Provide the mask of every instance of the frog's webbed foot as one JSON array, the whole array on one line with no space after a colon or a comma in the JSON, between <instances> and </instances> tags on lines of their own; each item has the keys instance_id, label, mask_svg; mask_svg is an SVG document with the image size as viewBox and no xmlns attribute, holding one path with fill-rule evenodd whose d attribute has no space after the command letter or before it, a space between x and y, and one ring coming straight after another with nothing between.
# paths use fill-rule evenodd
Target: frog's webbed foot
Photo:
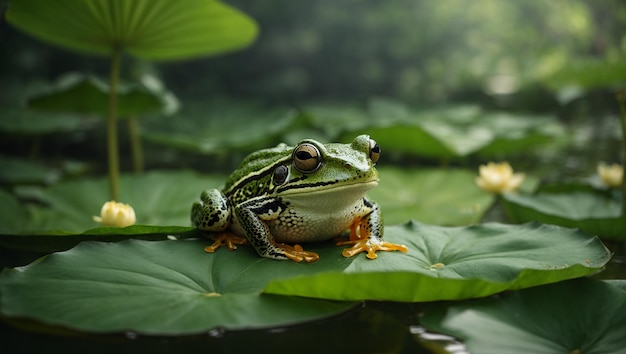
<instances>
[{"instance_id":1,"label":"frog's webbed foot","mask_svg":"<svg viewBox=\"0 0 626 354\"><path fill-rule=\"evenodd\" d=\"M276 247L280 248L284 253L284 256L293 261L298 262L305 261L308 263L316 261L320 258L317 253L308 251L304 251L300 245L296 244L294 246L282 243L277 243Z\"/></svg>"},{"instance_id":2,"label":"frog's webbed foot","mask_svg":"<svg viewBox=\"0 0 626 354\"><path fill-rule=\"evenodd\" d=\"M378 237L374 236L370 236L370 237L353 240L352 239L348 240L337 241L336 246L352 245L352 247L344 249L341 254L345 257L351 257L361 252L367 252L367 258L372 259L376 259L377 257L376 251L400 251L404 253L408 252L408 248L404 245L396 244L385 241Z\"/></svg>"},{"instance_id":3,"label":"frog's webbed foot","mask_svg":"<svg viewBox=\"0 0 626 354\"><path fill-rule=\"evenodd\" d=\"M204 248L205 252L212 253L216 251L219 247L223 246L227 246L229 250L233 251L233 250L237 249L237 245L243 245L247 243L247 240L243 237L234 234L229 232L223 232L213 236L214 243L211 245Z\"/></svg>"}]
</instances>

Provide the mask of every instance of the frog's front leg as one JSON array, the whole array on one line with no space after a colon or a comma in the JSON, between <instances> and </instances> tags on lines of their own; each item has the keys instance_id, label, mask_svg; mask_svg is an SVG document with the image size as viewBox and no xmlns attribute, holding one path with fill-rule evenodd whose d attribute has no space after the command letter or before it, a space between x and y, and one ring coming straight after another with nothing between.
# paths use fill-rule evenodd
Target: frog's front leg
<instances>
[{"instance_id":1,"label":"frog's front leg","mask_svg":"<svg viewBox=\"0 0 626 354\"><path fill-rule=\"evenodd\" d=\"M340 241L336 243L338 246L351 244L353 246L343 250L341 254L345 257L350 257L361 252L367 252L367 258L372 259L377 258L376 251L393 251L397 250L405 253L409 250L406 246L392 243L383 240L382 238L384 227L381 210L376 203L363 198L363 216L355 219L350 228L350 233L349 240L345 241Z\"/></svg>"},{"instance_id":2,"label":"frog's front leg","mask_svg":"<svg viewBox=\"0 0 626 354\"><path fill-rule=\"evenodd\" d=\"M260 256L280 260L285 260L289 259L296 262L300 262L303 260L307 262L312 262L319 259L319 254L312 252L304 251L300 245L296 245L292 246L275 242L274 238L271 234L267 221L275 220L283 210L283 207L279 201L271 199L251 199L233 208L235 216L248 241L254 248Z\"/></svg>"},{"instance_id":3,"label":"frog's front leg","mask_svg":"<svg viewBox=\"0 0 626 354\"><path fill-rule=\"evenodd\" d=\"M211 245L206 247L204 251L213 252L221 246L225 245L231 250L237 249L237 245L246 244L246 239L227 231L230 227L232 218L230 205L227 198L217 189L212 189L201 192L200 201L195 202L192 207L191 219L193 226L201 230L216 233L213 237L215 242Z\"/></svg>"}]
</instances>

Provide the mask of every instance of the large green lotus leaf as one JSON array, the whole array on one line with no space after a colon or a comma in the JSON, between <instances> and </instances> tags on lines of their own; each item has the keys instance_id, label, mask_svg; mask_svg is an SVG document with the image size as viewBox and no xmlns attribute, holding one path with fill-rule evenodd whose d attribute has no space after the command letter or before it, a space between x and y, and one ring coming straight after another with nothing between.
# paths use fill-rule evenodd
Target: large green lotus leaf
<instances>
[{"instance_id":1,"label":"large green lotus leaf","mask_svg":"<svg viewBox=\"0 0 626 354\"><path fill-rule=\"evenodd\" d=\"M353 307L353 303L260 294L262 287L280 271L279 267L290 263L271 261L260 264L262 258L242 251L237 254L226 251L208 255L203 249L204 241L151 241L129 240L117 243L85 242L68 251L50 255L25 267L4 270L0 277L0 311L4 317L36 320L45 324L92 332L113 332L132 331L137 333L175 335L207 332L214 328L245 329L287 325L333 315ZM290 264L303 269L306 265Z\"/></svg>"},{"instance_id":2,"label":"large green lotus leaf","mask_svg":"<svg viewBox=\"0 0 626 354\"><path fill-rule=\"evenodd\" d=\"M0 119L0 131L11 134L22 135L40 135L61 132L68 132L81 130L85 130L95 124L95 119L89 120L69 114L56 114L44 113L19 107L2 107L2 119Z\"/></svg>"},{"instance_id":3,"label":"large green lotus leaf","mask_svg":"<svg viewBox=\"0 0 626 354\"><path fill-rule=\"evenodd\" d=\"M20 227L14 225L0 227L0 246L13 250L23 250L31 252L44 253L48 253L67 250L84 241L93 240L111 242L116 242L131 239L154 240L181 239L194 238L200 236L197 229L191 227L177 226L135 225L121 228L117 227L96 227L79 233L63 231L53 230L24 234L17 234L15 230ZM17 218L24 218L22 214L17 215L14 210L13 214ZM4 198L0 194L0 202ZM17 212L23 209L17 208Z\"/></svg>"},{"instance_id":4,"label":"large green lotus leaf","mask_svg":"<svg viewBox=\"0 0 626 354\"><path fill-rule=\"evenodd\" d=\"M50 184L55 182L61 177L61 170L49 168L40 162L16 158L4 155L0 155L0 165L2 168L0 171L0 183L6 184L27 183L37 183Z\"/></svg>"},{"instance_id":5,"label":"large green lotus leaf","mask_svg":"<svg viewBox=\"0 0 626 354\"><path fill-rule=\"evenodd\" d=\"M513 222L521 223L533 220L570 227L580 228L588 232L607 239L620 240L626 240L626 218L621 216L621 201L610 194L596 192L574 191L570 193L540 193L533 195L511 194L504 195L503 200L507 215Z\"/></svg>"},{"instance_id":6,"label":"large green lotus leaf","mask_svg":"<svg viewBox=\"0 0 626 354\"><path fill-rule=\"evenodd\" d=\"M200 193L205 189L212 188L219 188L223 182L223 177L208 176L188 171L167 172L163 171L154 171L141 175L122 175L120 179L120 188L121 202L130 204L135 210L138 224L157 225L190 225L190 212L192 203L199 198ZM104 178L94 178L60 182L43 191L39 197L50 207L31 207L31 219L24 223L21 233L37 232L48 230L62 230L74 233L80 233L99 225L93 221L92 216L99 215L102 205L109 199L108 192L108 180Z\"/></svg>"},{"instance_id":7,"label":"large green lotus leaf","mask_svg":"<svg viewBox=\"0 0 626 354\"><path fill-rule=\"evenodd\" d=\"M462 170L446 169L401 169L389 167L382 167L378 169L381 181L378 186L368 193L369 197L381 206L386 224L397 224L412 219L431 224L444 225L466 225L479 222L485 212L493 202L494 197L478 188L474 181L476 173Z\"/></svg>"},{"instance_id":8,"label":"large green lotus leaf","mask_svg":"<svg viewBox=\"0 0 626 354\"><path fill-rule=\"evenodd\" d=\"M28 218L28 213L26 209L14 196L2 189L0 189L0 216L1 220L0 225L0 234L10 234L18 232L22 225Z\"/></svg>"},{"instance_id":9,"label":"large green lotus leaf","mask_svg":"<svg viewBox=\"0 0 626 354\"><path fill-rule=\"evenodd\" d=\"M482 116L473 123L492 131L494 135L494 139L488 144L480 149L477 153L482 156L509 156L512 154L531 151L544 146L548 143L558 141L558 139L567 137L564 127L554 117L548 116L538 116L516 115L505 113L490 113Z\"/></svg>"},{"instance_id":10,"label":"large green lotus leaf","mask_svg":"<svg viewBox=\"0 0 626 354\"><path fill-rule=\"evenodd\" d=\"M509 293L502 296L464 303L456 303L449 305L442 305L442 309L427 311L420 321L428 329L452 335L462 339L471 353L612 353L626 353L626 292L623 287L624 281L603 281L587 278L583 278Z\"/></svg>"},{"instance_id":11,"label":"large green lotus leaf","mask_svg":"<svg viewBox=\"0 0 626 354\"><path fill-rule=\"evenodd\" d=\"M26 267L5 270L0 277L0 313L11 318L27 318L83 330L103 332L129 330L145 333L179 334L205 331L214 327L245 328L287 324L330 314L346 309L350 303L317 302L303 297L343 300L364 300L426 301L478 297L509 289L522 288L581 276L599 270L611 256L598 240L578 231L551 226L531 225L518 226L490 224L466 228L449 228L412 223L387 228L386 237L389 241L407 244L410 253L382 253L376 261L369 260L362 254L346 259L331 242L304 246L320 254L320 261L306 264L260 258L251 247L243 246L233 252L223 249L209 255L202 250L210 240L151 241L129 240L117 243L85 242L66 252L52 254ZM297 295L301 297L283 297L277 295ZM258 295L263 288L267 294Z\"/></svg>"},{"instance_id":12,"label":"large green lotus leaf","mask_svg":"<svg viewBox=\"0 0 626 354\"><path fill-rule=\"evenodd\" d=\"M218 1L204 0L137 0L133 1L119 0L12 0L6 16L10 23L30 34L48 42L72 49L102 55L111 54L114 48L121 48L133 55L144 59L167 60L180 59L213 54L236 49L246 46L257 36L257 26L250 18L231 7Z\"/></svg>"},{"instance_id":13,"label":"large green lotus leaf","mask_svg":"<svg viewBox=\"0 0 626 354\"><path fill-rule=\"evenodd\" d=\"M412 222L405 225L386 227L385 238L391 242L405 244L409 250L407 254L382 252L376 261L367 260L364 256L346 259L320 252L321 257L320 264L333 261L332 271L272 281L264 290L269 293L346 300L381 299L399 301L423 301L450 300L485 296L506 290L517 289L578 277L598 271L609 261L610 253L598 239L576 230L541 224L511 225L492 223L466 227L440 227Z\"/></svg>"},{"instance_id":14,"label":"large green lotus leaf","mask_svg":"<svg viewBox=\"0 0 626 354\"><path fill-rule=\"evenodd\" d=\"M434 158L448 158L465 156L477 150L491 141L492 135L488 130L476 128L461 131L444 122L433 122L420 123L416 121L403 123L393 122L386 125L384 121L377 125L343 134L338 140L347 141L351 137L362 134L368 134L377 141L384 151L390 151Z\"/></svg>"},{"instance_id":15,"label":"large green lotus leaf","mask_svg":"<svg viewBox=\"0 0 626 354\"><path fill-rule=\"evenodd\" d=\"M278 137L292 127L296 118L295 112L281 108L270 108L257 102L237 102L227 99L213 99L201 104L186 104L177 115L170 117L163 117L146 121L143 127L142 135L150 142L203 153L228 153L232 155L233 149L245 150L249 152L258 149L270 147L280 141Z\"/></svg>"},{"instance_id":16,"label":"large green lotus leaf","mask_svg":"<svg viewBox=\"0 0 626 354\"><path fill-rule=\"evenodd\" d=\"M43 111L54 112L88 114L96 114L104 116L108 113L109 86L97 77L84 75L79 73L70 73L60 77L54 88L43 94L30 98L27 103L29 107ZM118 99L118 115L122 117L134 116L154 112L172 113L177 109L178 101L172 93L160 89L158 90L148 86L137 84L123 84L118 87L117 95Z\"/></svg>"}]
</instances>

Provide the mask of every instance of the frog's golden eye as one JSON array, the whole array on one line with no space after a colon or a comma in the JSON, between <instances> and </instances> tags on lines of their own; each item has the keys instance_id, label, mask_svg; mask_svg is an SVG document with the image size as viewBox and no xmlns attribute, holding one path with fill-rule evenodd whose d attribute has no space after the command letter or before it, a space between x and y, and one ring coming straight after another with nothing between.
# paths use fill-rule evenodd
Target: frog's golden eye
<instances>
[{"instance_id":1,"label":"frog's golden eye","mask_svg":"<svg viewBox=\"0 0 626 354\"><path fill-rule=\"evenodd\" d=\"M322 158L320 152L317 147L309 143L302 143L294 149L293 154L293 161L295 168L299 171L303 173L311 173L316 171L320 167L322 162Z\"/></svg>"},{"instance_id":2,"label":"frog's golden eye","mask_svg":"<svg viewBox=\"0 0 626 354\"><path fill-rule=\"evenodd\" d=\"M378 144L373 140L371 138L369 144L370 142L369 156L373 163L375 163L379 160L381 152L381 150Z\"/></svg>"},{"instance_id":3,"label":"frog's golden eye","mask_svg":"<svg viewBox=\"0 0 626 354\"><path fill-rule=\"evenodd\" d=\"M273 184L276 185L282 185L287 180L289 173L288 167L284 165L277 166L273 173Z\"/></svg>"}]
</instances>

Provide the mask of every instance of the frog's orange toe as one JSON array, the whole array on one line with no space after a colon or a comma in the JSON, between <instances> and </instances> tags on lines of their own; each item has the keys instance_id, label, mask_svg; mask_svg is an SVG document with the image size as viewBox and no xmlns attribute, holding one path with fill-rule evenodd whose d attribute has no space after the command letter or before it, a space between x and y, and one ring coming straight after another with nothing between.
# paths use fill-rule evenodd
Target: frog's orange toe
<instances>
[{"instance_id":1,"label":"frog's orange toe","mask_svg":"<svg viewBox=\"0 0 626 354\"><path fill-rule=\"evenodd\" d=\"M237 245L242 245L247 243L247 240L243 237L228 232L224 232L213 236L214 243L211 245L204 248L204 252L212 253L216 251L219 247L223 246L227 246L230 251L237 249Z\"/></svg>"},{"instance_id":2,"label":"frog's orange toe","mask_svg":"<svg viewBox=\"0 0 626 354\"><path fill-rule=\"evenodd\" d=\"M320 258L317 253L308 251L304 251L302 247L297 244L293 246L286 244L281 243L276 245L284 251L284 255L289 259L296 262L306 261L308 263L316 261Z\"/></svg>"},{"instance_id":3,"label":"frog's orange toe","mask_svg":"<svg viewBox=\"0 0 626 354\"><path fill-rule=\"evenodd\" d=\"M376 259L377 257L376 251L399 251L404 253L408 252L408 248L403 245L387 242L377 237L370 237L366 239L361 239L354 241L346 241L338 242L337 245L353 244L353 246L342 251L342 255L345 257L351 257L362 252L367 252L367 258L372 259Z\"/></svg>"}]
</instances>

